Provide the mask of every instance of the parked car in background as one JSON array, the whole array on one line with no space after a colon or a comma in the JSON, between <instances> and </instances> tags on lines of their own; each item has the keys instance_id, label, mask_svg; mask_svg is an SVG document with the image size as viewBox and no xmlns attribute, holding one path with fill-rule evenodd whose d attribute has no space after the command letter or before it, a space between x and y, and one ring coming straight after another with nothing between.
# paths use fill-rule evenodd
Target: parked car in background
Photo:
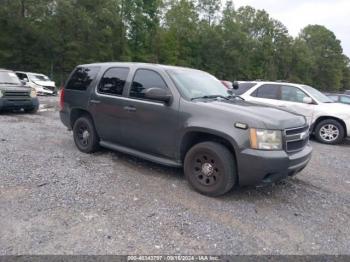
<instances>
[{"instance_id":1,"label":"parked car in background","mask_svg":"<svg viewBox=\"0 0 350 262\"><path fill-rule=\"evenodd\" d=\"M346 104L350 105L350 95L342 94L326 94L327 96L335 102L340 103Z\"/></svg>"},{"instance_id":2,"label":"parked car in background","mask_svg":"<svg viewBox=\"0 0 350 262\"><path fill-rule=\"evenodd\" d=\"M226 88L231 89L233 88L233 83L231 81L221 80L221 82Z\"/></svg>"},{"instance_id":3,"label":"parked car in background","mask_svg":"<svg viewBox=\"0 0 350 262\"><path fill-rule=\"evenodd\" d=\"M344 94L349 95L350 95L350 90L346 90Z\"/></svg>"},{"instance_id":4,"label":"parked car in background","mask_svg":"<svg viewBox=\"0 0 350 262\"><path fill-rule=\"evenodd\" d=\"M73 72L61 93L61 107L60 116L64 125L73 130L73 137L78 150L87 153L95 152L101 146L133 155L161 164L178 167L184 167L184 172L191 186L202 194L216 196L224 194L237 185L253 185L273 182L286 177L294 175L303 170L310 160L312 150L309 141L309 129L305 117L270 107L256 105L235 99L219 80L205 72L192 69L161 65L130 63L105 63L78 66Z\"/></svg>"},{"instance_id":5,"label":"parked car in background","mask_svg":"<svg viewBox=\"0 0 350 262\"><path fill-rule=\"evenodd\" d=\"M0 111L9 110L18 110L23 109L25 112L34 113L38 110L39 106L39 102L37 98L35 89L29 88L24 86L21 82L17 76L13 71L2 69L0 69Z\"/></svg>"},{"instance_id":6,"label":"parked car in background","mask_svg":"<svg viewBox=\"0 0 350 262\"><path fill-rule=\"evenodd\" d=\"M35 89L36 90L38 95L57 95L57 90L55 82L51 81L46 75L35 73L23 72L17 71L16 73L20 80L24 82L29 86Z\"/></svg>"},{"instance_id":7,"label":"parked car in background","mask_svg":"<svg viewBox=\"0 0 350 262\"><path fill-rule=\"evenodd\" d=\"M325 95L312 87L306 85L280 82L260 82L240 82L238 90L235 91L238 93L243 93L241 96L248 101L269 105L276 106L282 109L294 112L305 116L311 128L312 133L313 133L318 141L327 144L337 144L342 142L344 138L350 136L350 111L347 105L336 103Z\"/></svg>"}]
</instances>

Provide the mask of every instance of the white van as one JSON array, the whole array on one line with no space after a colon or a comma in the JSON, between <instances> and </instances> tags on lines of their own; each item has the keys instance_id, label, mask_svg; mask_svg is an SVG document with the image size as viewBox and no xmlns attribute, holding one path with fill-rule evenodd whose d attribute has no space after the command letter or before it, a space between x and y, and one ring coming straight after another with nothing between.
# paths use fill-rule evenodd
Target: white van
<instances>
[{"instance_id":1,"label":"white van","mask_svg":"<svg viewBox=\"0 0 350 262\"><path fill-rule=\"evenodd\" d=\"M37 73L23 72L17 71L16 73L17 75L21 81L26 83L26 85L31 87L35 89L38 95L57 95L57 89L55 84L56 83L52 81L45 75Z\"/></svg>"}]
</instances>

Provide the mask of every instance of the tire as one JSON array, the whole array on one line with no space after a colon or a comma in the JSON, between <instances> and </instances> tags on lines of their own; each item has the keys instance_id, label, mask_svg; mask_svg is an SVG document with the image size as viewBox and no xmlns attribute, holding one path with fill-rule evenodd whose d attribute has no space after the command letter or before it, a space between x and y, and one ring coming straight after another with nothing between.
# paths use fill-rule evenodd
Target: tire
<instances>
[{"instance_id":1,"label":"tire","mask_svg":"<svg viewBox=\"0 0 350 262\"><path fill-rule=\"evenodd\" d=\"M74 141L78 149L82 152L90 154L95 152L98 151L99 147L99 138L98 136L92 120L91 118L87 116L83 116L76 120L73 127L73 135Z\"/></svg>"},{"instance_id":2,"label":"tire","mask_svg":"<svg viewBox=\"0 0 350 262\"><path fill-rule=\"evenodd\" d=\"M212 142L203 142L192 147L186 154L184 164L184 173L190 185L197 191L202 194L215 197L223 195L232 189L236 184L237 178L235 160L231 152L224 146L218 143Z\"/></svg>"},{"instance_id":3,"label":"tire","mask_svg":"<svg viewBox=\"0 0 350 262\"><path fill-rule=\"evenodd\" d=\"M342 142L345 136L345 132L344 128L338 121L331 119L326 119L317 124L317 125L315 129L315 136L316 138L320 143L333 145L338 144Z\"/></svg>"},{"instance_id":4,"label":"tire","mask_svg":"<svg viewBox=\"0 0 350 262\"><path fill-rule=\"evenodd\" d=\"M23 110L27 113L33 114L37 113L39 108L37 107L33 107L35 108L27 109Z\"/></svg>"}]
</instances>

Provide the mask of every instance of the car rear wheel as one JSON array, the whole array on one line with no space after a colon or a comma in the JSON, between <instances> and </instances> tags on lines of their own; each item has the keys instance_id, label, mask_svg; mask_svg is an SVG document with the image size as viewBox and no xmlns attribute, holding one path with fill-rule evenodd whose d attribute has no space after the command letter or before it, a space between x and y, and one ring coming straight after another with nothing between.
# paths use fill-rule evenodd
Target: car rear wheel
<instances>
[{"instance_id":1,"label":"car rear wheel","mask_svg":"<svg viewBox=\"0 0 350 262\"><path fill-rule=\"evenodd\" d=\"M96 131L93 123L90 117L86 116L83 116L76 120L73 127L73 135L75 143L78 149L82 152L87 153L91 153L96 152L99 148L99 138Z\"/></svg>"},{"instance_id":2,"label":"car rear wheel","mask_svg":"<svg viewBox=\"0 0 350 262\"><path fill-rule=\"evenodd\" d=\"M316 139L320 142L326 144L338 144L342 142L344 138L345 134L345 132L344 128L338 121L331 119L321 121L316 127L315 132Z\"/></svg>"},{"instance_id":3,"label":"car rear wheel","mask_svg":"<svg viewBox=\"0 0 350 262\"><path fill-rule=\"evenodd\" d=\"M203 142L192 147L186 155L184 163L184 173L189 183L194 189L202 194L210 196L219 196L224 194L231 190L236 183L237 179L235 164L235 160L231 152L224 146L218 143L212 142Z\"/></svg>"}]
</instances>

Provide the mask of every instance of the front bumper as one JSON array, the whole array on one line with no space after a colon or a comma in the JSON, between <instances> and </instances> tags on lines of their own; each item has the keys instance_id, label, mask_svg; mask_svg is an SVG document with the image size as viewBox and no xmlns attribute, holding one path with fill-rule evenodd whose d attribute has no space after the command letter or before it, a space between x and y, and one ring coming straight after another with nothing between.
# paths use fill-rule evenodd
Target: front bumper
<instances>
[{"instance_id":1,"label":"front bumper","mask_svg":"<svg viewBox=\"0 0 350 262\"><path fill-rule=\"evenodd\" d=\"M345 121L346 128L347 130L346 129L347 135L347 137L350 137L350 119L349 119Z\"/></svg>"},{"instance_id":2,"label":"front bumper","mask_svg":"<svg viewBox=\"0 0 350 262\"><path fill-rule=\"evenodd\" d=\"M264 151L249 149L244 150L237 156L239 183L241 186L258 185L275 182L286 177L295 175L304 169L307 165L311 158L312 152L312 147L308 144L303 150L292 154L288 154L284 151Z\"/></svg>"},{"instance_id":3,"label":"front bumper","mask_svg":"<svg viewBox=\"0 0 350 262\"><path fill-rule=\"evenodd\" d=\"M14 99L8 98L0 98L0 111L5 110L17 110L22 109L27 110L38 109L39 107L39 102L38 98L24 98L22 99L18 98Z\"/></svg>"}]
</instances>

